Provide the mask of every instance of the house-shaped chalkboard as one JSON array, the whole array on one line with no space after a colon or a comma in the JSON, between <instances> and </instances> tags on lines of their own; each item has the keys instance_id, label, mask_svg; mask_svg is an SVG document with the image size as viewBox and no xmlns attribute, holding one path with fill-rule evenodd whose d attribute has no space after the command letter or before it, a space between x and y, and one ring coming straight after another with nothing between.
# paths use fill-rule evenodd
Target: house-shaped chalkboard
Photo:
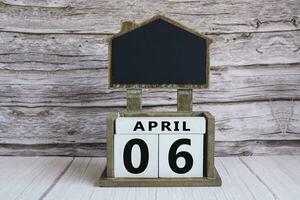
<instances>
[{"instance_id":1,"label":"house-shaped chalkboard","mask_svg":"<svg viewBox=\"0 0 300 200\"><path fill-rule=\"evenodd\" d=\"M211 39L176 22L164 16L156 16L140 24L134 24L128 30L124 29L119 33L113 36L109 43L110 48L109 76L109 86L115 88L204 88L208 88L209 78L209 46L212 40Z\"/></svg>"}]
</instances>

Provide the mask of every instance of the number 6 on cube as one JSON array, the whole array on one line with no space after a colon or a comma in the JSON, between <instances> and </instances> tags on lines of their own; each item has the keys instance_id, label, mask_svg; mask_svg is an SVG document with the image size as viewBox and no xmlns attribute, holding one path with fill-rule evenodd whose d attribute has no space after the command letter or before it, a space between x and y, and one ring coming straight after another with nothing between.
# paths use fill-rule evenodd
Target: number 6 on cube
<instances>
[{"instance_id":1,"label":"number 6 on cube","mask_svg":"<svg viewBox=\"0 0 300 200\"><path fill-rule=\"evenodd\" d=\"M159 137L159 177L203 177L203 134L183 134L165 135L161 134Z\"/></svg>"}]
</instances>

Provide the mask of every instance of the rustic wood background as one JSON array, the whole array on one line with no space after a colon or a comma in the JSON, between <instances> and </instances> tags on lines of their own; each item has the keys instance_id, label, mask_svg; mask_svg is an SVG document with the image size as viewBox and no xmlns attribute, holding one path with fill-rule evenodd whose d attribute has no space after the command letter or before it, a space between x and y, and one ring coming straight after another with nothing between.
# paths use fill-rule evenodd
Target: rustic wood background
<instances>
[{"instance_id":1,"label":"rustic wood background","mask_svg":"<svg viewBox=\"0 0 300 200\"><path fill-rule=\"evenodd\" d=\"M120 30L120 21L132 19L139 23L157 14L163 14L214 39L211 52L211 88L204 90L194 90L194 110L209 110L216 118L216 154L221 156L234 155L273 154L300 154L300 12L300 1L274 0L259 1L247 0L234 1L228 0L177 0L171 1L151 0L89 0L0 0L0 155L58 155L105 156L105 122L107 115L111 112L125 109L126 94L125 90L108 90L107 75L108 55L107 38ZM143 99L144 109L149 110L176 111L176 90L145 90Z\"/></svg>"}]
</instances>

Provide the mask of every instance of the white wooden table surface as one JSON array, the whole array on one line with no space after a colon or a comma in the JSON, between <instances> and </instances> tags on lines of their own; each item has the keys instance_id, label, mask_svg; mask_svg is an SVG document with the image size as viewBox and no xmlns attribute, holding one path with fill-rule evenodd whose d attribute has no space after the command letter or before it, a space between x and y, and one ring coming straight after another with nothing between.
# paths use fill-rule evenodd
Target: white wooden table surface
<instances>
[{"instance_id":1,"label":"white wooden table surface","mask_svg":"<svg viewBox=\"0 0 300 200\"><path fill-rule=\"evenodd\" d=\"M72 199L91 199L112 200L117 199L124 200L141 199L145 200L152 199L181 199L186 200L193 199L197 200L224 199L234 199L238 200L255 199L267 200L271 199L294 200L300 200L300 156L271 156L267 157L230 157L216 158L216 166L221 176L223 183L222 187L217 187L163 188L104 188L96 187L95 184L105 166L105 158L73 157L0 157L0 200L11 199Z\"/></svg>"}]
</instances>

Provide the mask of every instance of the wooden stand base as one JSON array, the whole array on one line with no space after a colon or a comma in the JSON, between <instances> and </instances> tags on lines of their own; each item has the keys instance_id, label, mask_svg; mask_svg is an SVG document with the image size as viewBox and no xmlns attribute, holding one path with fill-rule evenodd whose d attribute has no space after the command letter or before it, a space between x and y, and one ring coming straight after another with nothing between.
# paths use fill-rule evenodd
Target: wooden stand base
<instances>
[{"instance_id":1,"label":"wooden stand base","mask_svg":"<svg viewBox=\"0 0 300 200\"><path fill-rule=\"evenodd\" d=\"M215 177L211 178L204 177L202 178L108 178L106 175L106 170L103 171L102 175L97 184L98 186L103 187L188 187L195 186L193 187L202 186L221 186L222 182L220 177L216 169L215 170Z\"/></svg>"}]
</instances>

